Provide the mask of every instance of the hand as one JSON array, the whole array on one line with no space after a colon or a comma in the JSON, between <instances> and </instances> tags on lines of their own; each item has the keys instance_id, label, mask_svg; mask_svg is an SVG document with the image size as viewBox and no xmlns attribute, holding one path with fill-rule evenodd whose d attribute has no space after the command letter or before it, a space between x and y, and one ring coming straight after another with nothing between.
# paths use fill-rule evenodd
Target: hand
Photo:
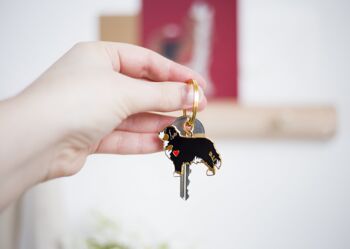
<instances>
[{"instance_id":1,"label":"hand","mask_svg":"<svg viewBox=\"0 0 350 249\"><path fill-rule=\"evenodd\" d=\"M129 44L100 42L78 43L52 66L29 87L17 96L2 103L0 110L5 115L10 113L11 117L0 125L5 137L0 144L5 149L0 153L1 165L7 165L1 170L10 172L12 165L20 165L24 168L29 168L37 174L36 181L42 181L61 176L71 175L79 171L90 153L109 153L124 154L147 153L155 152L161 150L161 143L157 137L157 133L164 127L174 120L170 117L146 112L163 112L174 111L192 107L193 97L192 86L184 83L189 79L196 79L201 87L205 87L205 82L203 78L192 70L171 61L149 50ZM204 108L207 100L200 89L200 109ZM13 156L14 150L17 156L15 160Z\"/></svg>"}]
</instances>

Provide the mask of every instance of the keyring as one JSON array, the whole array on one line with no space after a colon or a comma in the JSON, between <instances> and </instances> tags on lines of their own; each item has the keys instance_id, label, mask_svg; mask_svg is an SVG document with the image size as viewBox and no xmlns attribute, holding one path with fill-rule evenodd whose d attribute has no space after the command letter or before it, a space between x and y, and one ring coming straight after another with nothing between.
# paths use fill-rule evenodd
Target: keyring
<instances>
[{"instance_id":1,"label":"keyring","mask_svg":"<svg viewBox=\"0 0 350 249\"><path fill-rule=\"evenodd\" d=\"M193 89L194 95L193 102L192 115L189 119L185 124L191 128L191 130L193 130L195 123L196 116L199 103L199 89L197 81L193 79L190 79L190 80L186 82L193 85ZM187 116L187 112L186 109L183 109L183 115L186 116Z\"/></svg>"}]
</instances>

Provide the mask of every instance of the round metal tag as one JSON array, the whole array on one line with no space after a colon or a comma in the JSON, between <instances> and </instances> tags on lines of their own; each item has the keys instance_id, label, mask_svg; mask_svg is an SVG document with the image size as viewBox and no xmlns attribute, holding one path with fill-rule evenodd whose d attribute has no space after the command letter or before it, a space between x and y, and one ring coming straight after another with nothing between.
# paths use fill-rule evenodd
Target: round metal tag
<instances>
[{"instance_id":1,"label":"round metal tag","mask_svg":"<svg viewBox=\"0 0 350 249\"><path fill-rule=\"evenodd\" d=\"M182 117L178 117L172 124L172 126L175 126L180 133L181 136L186 137L187 135L186 131L185 130L185 124L189 119L191 117L187 116L180 116ZM194 126L192 131L193 137L204 137L205 135L205 131L204 127L201 122L197 119L195 119Z\"/></svg>"}]
</instances>

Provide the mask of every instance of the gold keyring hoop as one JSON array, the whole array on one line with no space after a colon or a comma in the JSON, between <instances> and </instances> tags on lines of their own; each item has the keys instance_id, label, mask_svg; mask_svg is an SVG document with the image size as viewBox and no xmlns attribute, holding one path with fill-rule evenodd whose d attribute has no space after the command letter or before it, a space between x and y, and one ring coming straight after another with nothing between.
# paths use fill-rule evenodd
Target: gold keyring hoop
<instances>
[{"instance_id":1,"label":"gold keyring hoop","mask_svg":"<svg viewBox=\"0 0 350 249\"><path fill-rule=\"evenodd\" d=\"M193 102L192 115L188 121L186 123L191 126L193 127L194 126L197 112L199 103L199 89L197 81L193 79L190 79L190 80L186 82L193 85L193 97L194 95ZM183 109L183 115L186 116L187 116L187 114L186 109Z\"/></svg>"}]
</instances>

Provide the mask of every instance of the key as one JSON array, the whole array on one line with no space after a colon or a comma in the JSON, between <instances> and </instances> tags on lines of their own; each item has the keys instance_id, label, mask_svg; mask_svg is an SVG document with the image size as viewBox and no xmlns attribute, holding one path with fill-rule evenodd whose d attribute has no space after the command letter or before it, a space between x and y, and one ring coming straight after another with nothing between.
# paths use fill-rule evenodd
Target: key
<instances>
[{"instance_id":1,"label":"key","mask_svg":"<svg viewBox=\"0 0 350 249\"><path fill-rule=\"evenodd\" d=\"M201 164L207 166L207 175L215 175L215 168L219 169L221 165L221 157L217 152L213 143L205 137L204 127L198 119L195 119L195 125L189 131L185 124L188 121L189 117L185 116L181 116L174 121L174 123L164 129L159 135L160 139L164 142L164 148L167 156L173 163L175 169L174 176L180 176L180 196L183 200L187 200L189 197L189 193L188 189L190 181L189 176L191 172L190 166L194 164Z\"/></svg>"},{"instance_id":2,"label":"key","mask_svg":"<svg viewBox=\"0 0 350 249\"><path fill-rule=\"evenodd\" d=\"M181 165L180 184L180 196L183 200L187 200L189 198L189 194L188 190L190 182L189 177L189 176L191 172L190 165L189 163L185 163ZM181 135L185 137L189 137L189 135L185 130L185 123L188 119L188 117L186 116L181 116L174 121L173 126L174 126L179 130ZM192 132L192 137L194 133L195 135L196 136L204 136L205 132L204 128L201 122L197 119L196 118L195 124L195 128Z\"/></svg>"},{"instance_id":3,"label":"key","mask_svg":"<svg viewBox=\"0 0 350 249\"><path fill-rule=\"evenodd\" d=\"M188 187L190 182L189 180L189 176L191 172L190 165L188 164L183 164L182 167L182 169L180 177L180 197L185 200L186 200L189 198Z\"/></svg>"},{"instance_id":4,"label":"key","mask_svg":"<svg viewBox=\"0 0 350 249\"><path fill-rule=\"evenodd\" d=\"M173 126L179 131L181 136L186 137L204 137L205 131L203 126L201 122L197 119L195 121L195 125L193 130L190 135L185 129L185 124L189 117L185 116L181 116L174 121L172 125ZM175 164L175 174L180 175L180 196L183 200L187 200L189 198L189 194L188 190L189 184L190 183L189 176L191 172L190 165L192 164L188 163L182 163L184 164L180 165L180 170L178 166L178 165ZM171 149L174 156L179 157L181 152L181 150L176 150L178 149L172 147Z\"/></svg>"}]
</instances>

